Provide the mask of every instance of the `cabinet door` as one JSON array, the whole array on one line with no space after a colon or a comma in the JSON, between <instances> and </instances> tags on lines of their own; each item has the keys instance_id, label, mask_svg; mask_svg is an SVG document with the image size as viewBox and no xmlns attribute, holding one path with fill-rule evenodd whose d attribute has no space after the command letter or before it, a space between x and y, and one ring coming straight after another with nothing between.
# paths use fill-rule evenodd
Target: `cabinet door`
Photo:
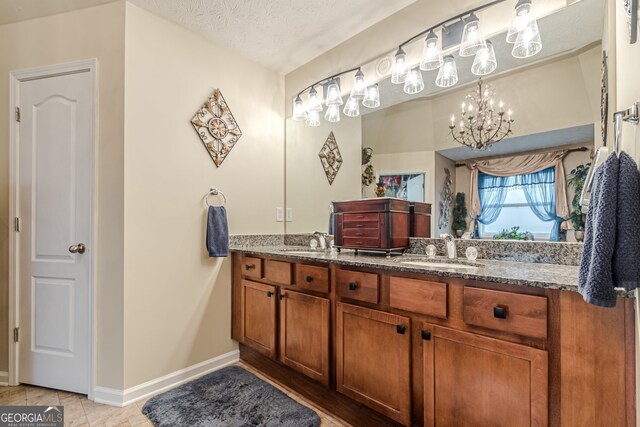
<instances>
[{"instance_id":1,"label":"cabinet door","mask_svg":"<svg viewBox=\"0 0 640 427\"><path fill-rule=\"evenodd\" d=\"M424 324L422 332L423 344L425 426L494 426L546 426L548 422L548 365L546 351L482 336Z\"/></svg>"},{"instance_id":2,"label":"cabinet door","mask_svg":"<svg viewBox=\"0 0 640 427\"><path fill-rule=\"evenodd\" d=\"M410 421L410 319L388 313L337 302L336 321L336 353L337 391L346 395L403 424L408 425Z\"/></svg>"},{"instance_id":3,"label":"cabinet door","mask_svg":"<svg viewBox=\"0 0 640 427\"><path fill-rule=\"evenodd\" d=\"M281 362L306 375L326 385L329 385L329 320L330 312L328 299L307 295L297 292L281 290L280 321L280 358Z\"/></svg>"},{"instance_id":4,"label":"cabinet door","mask_svg":"<svg viewBox=\"0 0 640 427\"><path fill-rule=\"evenodd\" d=\"M242 315L242 333L243 343L272 358L276 357L276 287L246 280L242 280L242 287L241 305Z\"/></svg>"}]
</instances>

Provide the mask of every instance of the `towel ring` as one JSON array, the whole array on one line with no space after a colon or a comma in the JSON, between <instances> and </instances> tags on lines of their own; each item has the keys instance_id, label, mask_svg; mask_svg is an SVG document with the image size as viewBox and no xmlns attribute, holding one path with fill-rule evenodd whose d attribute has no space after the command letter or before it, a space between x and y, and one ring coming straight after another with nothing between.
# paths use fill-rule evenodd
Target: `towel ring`
<instances>
[{"instance_id":1,"label":"towel ring","mask_svg":"<svg viewBox=\"0 0 640 427\"><path fill-rule=\"evenodd\" d=\"M203 198L205 202L208 207L213 206L209 203L208 199L212 195L217 196L221 196L221 197L223 201L222 205L223 207L226 203L226 198L223 192L222 192L216 188L210 188L209 192L206 193Z\"/></svg>"}]
</instances>

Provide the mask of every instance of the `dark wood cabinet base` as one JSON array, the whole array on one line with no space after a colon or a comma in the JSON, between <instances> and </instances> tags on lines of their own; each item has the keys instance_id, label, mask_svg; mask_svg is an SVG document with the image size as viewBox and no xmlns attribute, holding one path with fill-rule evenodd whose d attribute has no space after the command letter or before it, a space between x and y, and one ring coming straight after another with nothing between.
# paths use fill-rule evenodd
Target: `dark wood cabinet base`
<instances>
[{"instance_id":1,"label":"dark wood cabinet base","mask_svg":"<svg viewBox=\"0 0 640 427\"><path fill-rule=\"evenodd\" d=\"M340 394L277 362L240 343L240 357L241 361L253 367L277 383L291 389L323 410L335 416L356 427L397 426L402 425Z\"/></svg>"}]
</instances>

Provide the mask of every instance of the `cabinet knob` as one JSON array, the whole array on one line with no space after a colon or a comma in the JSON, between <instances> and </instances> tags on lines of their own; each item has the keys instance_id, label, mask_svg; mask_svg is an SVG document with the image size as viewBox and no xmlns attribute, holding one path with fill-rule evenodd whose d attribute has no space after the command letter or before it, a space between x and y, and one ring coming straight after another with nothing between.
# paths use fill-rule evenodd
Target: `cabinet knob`
<instances>
[{"instance_id":1,"label":"cabinet knob","mask_svg":"<svg viewBox=\"0 0 640 427\"><path fill-rule=\"evenodd\" d=\"M358 286L359 285L355 282L352 282L348 284L349 290L353 291L357 290Z\"/></svg>"},{"instance_id":2,"label":"cabinet knob","mask_svg":"<svg viewBox=\"0 0 640 427\"><path fill-rule=\"evenodd\" d=\"M255 269L255 265L251 264L246 264L245 267L246 270L251 270Z\"/></svg>"},{"instance_id":3,"label":"cabinet knob","mask_svg":"<svg viewBox=\"0 0 640 427\"><path fill-rule=\"evenodd\" d=\"M275 294L271 291L267 291L266 294L269 298L273 296Z\"/></svg>"},{"instance_id":4,"label":"cabinet knob","mask_svg":"<svg viewBox=\"0 0 640 427\"><path fill-rule=\"evenodd\" d=\"M406 331L406 327L403 325L397 325L396 327L396 331L398 334L402 334L404 335Z\"/></svg>"},{"instance_id":5,"label":"cabinet knob","mask_svg":"<svg viewBox=\"0 0 640 427\"><path fill-rule=\"evenodd\" d=\"M508 318L507 317L507 307L498 305L493 307L493 314L495 318L504 319Z\"/></svg>"},{"instance_id":6,"label":"cabinet knob","mask_svg":"<svg viewBox=\"0 0 640 427\"><path fill-rule=\"evenodd\" d=\"M278 300L282 301L285 297L287 295L283 294L278 294L277 296Z\"/></svg>"},{"instance_id":7,"label":"cabinet knob","mask_svg":"<svg viewBox=\"0 0 640 427\"><path fill-rule=\"evenodd\" d=\"M421 333L421 337L422 339L427 341L431 340L431 332L427 330L422 330Z\"/></svg>"},{"instance_id":8,"label":"cabinet knob","mask_svg":"<svg viewBox=\"0 0 640 427\"><path fill-rule=\"evenodd\" d=\"M313 276L309 275L308 274L305 278L305 279L307 283L311 283L313 280Z\"/></svg>"}]
</instances>

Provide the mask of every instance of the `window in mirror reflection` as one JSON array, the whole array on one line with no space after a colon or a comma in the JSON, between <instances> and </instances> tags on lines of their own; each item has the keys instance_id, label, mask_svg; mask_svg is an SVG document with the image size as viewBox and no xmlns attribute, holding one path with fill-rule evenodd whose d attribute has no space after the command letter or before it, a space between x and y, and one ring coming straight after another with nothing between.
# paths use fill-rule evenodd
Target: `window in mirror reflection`
<instances>
[{"instance_id":1,"label":"window in mirror reflection","mask_svg":"<svg viewBox=\"0 0 640 427\"><path fill-rule=\"evenodd\" d=\"M385 193L385 197L392 197L415 202L425 202L425 173L407 173L403 174L381 173L378 176L378 182L384 183L386 191Z\"/></svg>"},{"instance_id":2,"label":"window in mirror reflection","mask_svg":"<svg viewBox=\"0 0 640 427\"><path fill-rule=\"evenodd\" d=\"M492 239L504 230L512 230L513 227L519 227L518 231L521 233L528 232L532 234L535 240L549 240L553 223L543 221L537 217L527 202L526 196L522 187L512 187L507 190L506 197L499 214L496 220L489 224L480 224L479 230L481 238Z\"/></svg>"}]
</instances>

